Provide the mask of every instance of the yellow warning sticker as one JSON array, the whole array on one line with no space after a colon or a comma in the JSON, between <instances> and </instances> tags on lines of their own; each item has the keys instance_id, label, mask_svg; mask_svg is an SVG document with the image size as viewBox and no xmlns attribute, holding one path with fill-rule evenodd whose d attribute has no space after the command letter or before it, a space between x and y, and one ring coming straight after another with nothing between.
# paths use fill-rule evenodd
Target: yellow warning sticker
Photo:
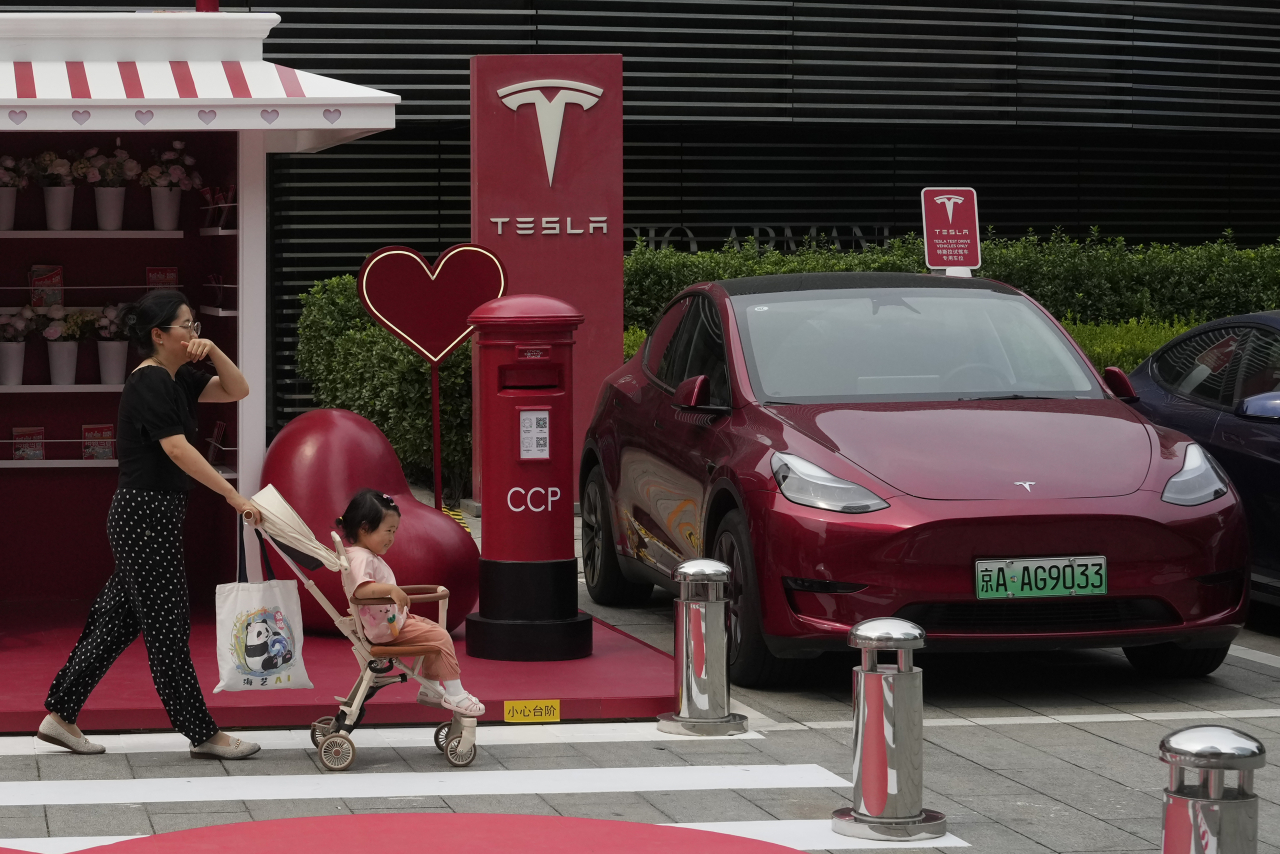
<instances>
[{"instance_id":1,"label":"yellow warning sticker","mask_svg":"<svg viewBox=\"0 0 1280 854\"><path fill-rule=\"evenodd\" d=\"M513 723L532 723L555 722L560 720L560 699L549 699L547 700L517 700L504 702L504 720Z\"/></svg>"}]
</instances>

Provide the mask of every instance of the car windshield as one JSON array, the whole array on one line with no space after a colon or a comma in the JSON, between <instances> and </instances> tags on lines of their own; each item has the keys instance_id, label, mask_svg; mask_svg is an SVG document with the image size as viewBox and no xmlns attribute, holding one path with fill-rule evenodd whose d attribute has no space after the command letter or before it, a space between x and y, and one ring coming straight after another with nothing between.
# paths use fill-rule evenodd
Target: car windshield
<instances>
[{"instance_id":1,"label":"car windshield","mask_svg":"<svg viewBox=\"0 0 1280 854\"><path fill-rule=\"evenodd\" d=\"M760 401L783 403L818 403L825 402L1048 398L1102 398L1103 392L1063 333L1031 302L1020 295L978 288L867 288L739 295L731 298L753 388Z\"/></svg>"}]
</instances>

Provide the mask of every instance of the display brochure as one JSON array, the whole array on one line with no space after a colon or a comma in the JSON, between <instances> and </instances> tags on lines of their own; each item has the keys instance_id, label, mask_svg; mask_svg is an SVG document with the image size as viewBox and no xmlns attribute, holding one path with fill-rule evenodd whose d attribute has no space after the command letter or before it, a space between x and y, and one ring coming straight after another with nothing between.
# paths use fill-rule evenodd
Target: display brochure
<instances>
[{"instance_id":1,"label":"display brochure","mask_svg":"<svg viewBox=\"0 0 1280 854\"><path fill-rule=\"evenodd\" d=\"M180 287L178 277L178 267L146 267L146 286L148 290L164 288L176 289Z\"/></svg>"},{"instance_id":2,"label":"display brochure","mask_svg":"<svg viewBox=\"0 0 1280 854\"><path fill-rule=\"evenodd\" d=\"M47 307L63 304L64 296L64 286L62 269L60 266L34 265L29 274L29 281L31 289L31 307L36 308Z\"/></svg>"},{"instance_id":3,"label":"display brochure","mask_svg":"<svg viewBox=\"0 0 1280 854\"><path fill-rule=\"evenodd\" d=\"M207 454L207 459L210 464L214 464L220 450L220 444L225 433L226 423L221 421L215 422L212 438L209 440L210 444Z\"/></svg>"},{"instance_id":4,"label":"display brochure","mask_svg":"<svg viewBox=\"0 0 1280 854\"><path fill-rule=\"evenodd\" d=\"M14 427L12 431L13 439L13 460L45 460L44 445L44 427Z\"/></svg>"},{"instance_id":5,"label":"display brochure","mask_svg":"<svg viewBox=\"0 0 1280 854\"><path fill-rule=\"evenodd\" d=\"M94 424L92 425L82 425L82 460L106 460L115 459L115 424Z\"/></svg>"}]
</instances>

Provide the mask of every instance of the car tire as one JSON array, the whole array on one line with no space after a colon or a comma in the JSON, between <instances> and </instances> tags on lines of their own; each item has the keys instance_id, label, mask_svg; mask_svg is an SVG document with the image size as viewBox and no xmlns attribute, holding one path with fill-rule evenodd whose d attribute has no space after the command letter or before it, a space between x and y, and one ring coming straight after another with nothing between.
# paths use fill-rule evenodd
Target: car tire
<instances>
[{"instance_id":1,"label":"car tire","mask_svg":"<svg viewBox=\"0 0 1280 854\"><path fill-rule=\"evenodd\" d=\"M784 684L790 674L789 662L773 655L765 642L762 625L759 593L749 530L745 516L739 509L727 514L719 524L712 542L710 557L730 567L730 578L727 592L728 602L728 632L727 655L730 680L737 686L758 688L774 687Z\"/></svg>"},{"instance_id":2,"label":"car tire","mask_svg":"<svg viewBox=\"0 0 1280 854\"><path fill-rule=\"evenodd\" d=\"M650 599L653 584L629 581L622 573L615 548L606 488L602 469L596 465L589 474L582 493L580 506L582 529L583 572L587 590L592 600L598 604L617 607L641 605Z\"/></svg>"},{"instance_id":3,"label":"car tire","mask_svg":"<svg viewBox=\"0 0 1280 854\"><path fill-rule=\"evenodd\" d=\"M1124 648L1124 653L1133 667L1143 673L1160 676L1181 678L1202 677L1214 672L1223 662L1229 651L1229 646L1194 649L1185 649L1171 643Z\"/></svg>"}]
</instances>

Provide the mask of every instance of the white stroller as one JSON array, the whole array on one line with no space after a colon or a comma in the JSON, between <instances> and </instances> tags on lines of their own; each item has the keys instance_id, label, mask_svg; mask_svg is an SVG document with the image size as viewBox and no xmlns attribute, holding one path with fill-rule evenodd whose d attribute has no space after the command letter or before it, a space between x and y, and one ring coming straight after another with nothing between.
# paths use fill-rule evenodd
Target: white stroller
<instances>
[{"instance_id":1,"label":"white stroller","mask_svg":"<svg viewBox=\"0 0 1280 854\"><path fill-rule=\"evenodd\" d=\"M335 697L340 703L337 715L316 720L311 726L311 738L325 767L334 771L348 770L355 760L356 748L350 736L363 719L367 701L383 688L413 679L423 685L430 681L410 669L412 658L435 651L428 647L375 645L364 636L362 623L356 616L357 605L395 604L391 599L351 598L346 617L338 612L298 565L312 571L324 568L345 574L350 571L342 538L332 531L333 552L319 543L299 516L274 487L269 484L250 499L263 518L256 530L260 539L263 533L353 646L353 653L361 665L361 675L347 697ZM454 713L450 721L438 725L433 742L451 765L460 767L470 765L475 757L476 718ZM438 585L401 586L413 603L439 602L438 624L445 625L449 591Z\"/></svg>"}]
</instances>

